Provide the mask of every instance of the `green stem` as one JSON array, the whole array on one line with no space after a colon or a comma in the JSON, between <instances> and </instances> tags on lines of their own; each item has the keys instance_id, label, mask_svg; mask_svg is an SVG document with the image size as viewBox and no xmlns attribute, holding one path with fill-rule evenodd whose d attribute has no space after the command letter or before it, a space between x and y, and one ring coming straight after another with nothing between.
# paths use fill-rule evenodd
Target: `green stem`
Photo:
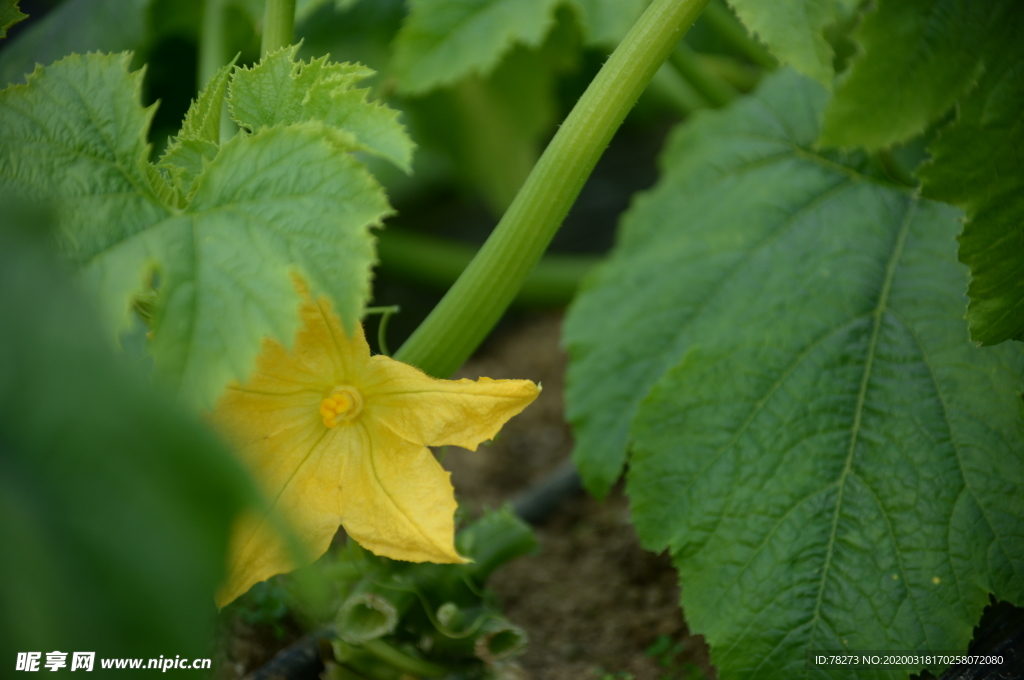
<instances>
[{"instance_id":1,"label":"green stem","mask_svg":"<svg viewBox=\"0 0 1024 680\"><path fill-rule=\"evenodd\" d=\"M396 358L412 364L434 376L449 376L468 358L495 325L547 247L606 146L658 68L706 6L709 0L655 0L623 39L559 129L487 242L443 299L396 354Z\"/></svg>"},{"instance_id":2,"label":"green stem","mask_svg":"<svg viewBox=\"0 0 1024 680\"><path fill-rule=\"evenodd\" d=\"M663 100L675 109L677 113L684 117L689 115L696 111L710 107L710 103L673 67L667 64L656 72L649 85L647 92Z\"/></svg>"},{"instance_id":3,"label":"green stem","mask_svg":"<svg viewBox=\"0 0 1024 680\"><path fill-rule=\"evenodd\" d=\"M198 91L202 90L225 64L230 61L229 48L226 41L226 8L224 0L205 0L201 19L197 77L198 75ZM234 135L237 129L228 114L226 107L222 107L221 122L221 139L222 143Z\"/></svg>"},{"instance_id":4,"label":"green stem","mask_svg":"<svg viewBox=\"0 0 1024 680\"><path fill-rule=\"evenodd\" d=\"M374 314L380 314L381 318L378 324L378 349L383 355L390 356L391 354L388 348L386 331L389 319L393 315L400 312L400 306L396 305L391 306L369 307L365 309L365 315Z\"/></svg>"},{"instance_id":5,"label":"green stem","mask_svg":"<svg viewBox=\"0 0 1024 680\"><path fill-rule=\"evenodd\" d=\"M682 40L670 55L670 62L688 82L716 108L724 107L738 96L738 92L731 85L715 72L709 68L699 55Z\"/></svg>"},{"instance_id":6,"label":"green stem","mask_svg":"<svg viewBox=\"0 0 1024 680\"><path fill-rule=\"evenodd\" d=\"M226 14L223 0L204 0L200 29L197 77L198 77L198 91L202 89L218 71L222 67L228 62L230 58L225 40Z\"/></svg>"},{"instance_id":7,"label":"green stem","mask_svg":"<svg viewBox=\"0 0 1024 680\"><path fill-rule=\"evenodd\" d=\"M266 0L265 9L261 53L264 57L269 53L290 45L294 42L295 5L297 0Z\"/></svg>"},{"instance_id":8,"label":"green stem","mask_svg":"<svg viewBox=\"0 0 1024 680\"><path fill-rule=\"evenodd\" d=\"M768 70L772 70L777 67L777 62L764 46L755 40L729 9L719 2L715 2L708 5L704 13L704 19L713 29L717 33L735 49L756 64Z\"/></svg>"},{"instance_id":9,"label":"green stem","mask_svg":"<svg viewBox=\"0 0 1024 680\"><path fill-rule=\"evenodd\" d=\"M701 54L701 59L709 70L716 74L739 92L749 92L755 88L763 72L760 68L749 64L737 58L721 55Z\"/></svg>"},{"instance_id":10,"label":"green stem","mask_svg":"<svg viewBox=\"0 0 1024 680\"><path fill-rule=\"evenodd\" d=\"M478 249L471 246L390 226L379 234L378 251L380 259L379 271L395 278L413 283L424 284L444 292L455 282L471 262ZM541 259L523 282L514 300L517 305L539 307L557 307L567 305L575 294L583 278L602 258L590 255L547 255Z\"/></svg>"},{"instance_id":11,"label":"green stem","mask_svg":"<svg viewBox=\"0 0 1024 680\"><path fill-rule=\"evenodd\" d=\"M893 155L891 150L887 149L877 152L876 157L883 170L888 176L894 182L910 188L917 188L920 184L919 180L898 161Z\"/></svg>"},{"instance_id":12,"label":"green stem","mask_svg":"<svg viewBox=\"0 0 1024 680\"><path fill-rule=\"evenodd\" d=\"M383 661L400 670L420 676L433 677L440 677L447 674L448 670L443 667L424 660L411 657L379 639L363 642L361 647Z\"/></svg>"}]
</instances>

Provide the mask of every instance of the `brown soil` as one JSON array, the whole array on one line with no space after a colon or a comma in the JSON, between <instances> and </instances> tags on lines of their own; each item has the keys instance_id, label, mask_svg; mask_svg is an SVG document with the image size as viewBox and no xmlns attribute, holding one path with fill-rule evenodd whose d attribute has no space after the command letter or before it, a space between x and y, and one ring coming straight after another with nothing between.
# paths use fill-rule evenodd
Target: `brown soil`
<instances>
[{"instance_id":1,"label":"brown soil","mask_svg":"<svg viewBox=\"0 0 1024 680\"><path fill-rule=\"evenodd\" d=\"M519 663L533 680L570 680L632 677L638 680L714 677L703 638L689 635L680 610L677 579L668 557L643 551L629 520L628 502L617 487L603 503L583 495L567 499L537 532L541 548L538 555L523 558L495 573L489 584L502 598L508 618L527 630L531 644ZM526 378L543 383L544 390L536 402L506 425L496 441L474 453L450 448L443 463L451 472L460 504L471 514L509 502L518 492L544 478L571 454L572 437L564 418L563 393L566 357L559 347L561 315L530 316L496 334L460 372L458 377ZM680 651L658 659L647 652L660 636L668 636Z\"/></svg>"}]
</instances>

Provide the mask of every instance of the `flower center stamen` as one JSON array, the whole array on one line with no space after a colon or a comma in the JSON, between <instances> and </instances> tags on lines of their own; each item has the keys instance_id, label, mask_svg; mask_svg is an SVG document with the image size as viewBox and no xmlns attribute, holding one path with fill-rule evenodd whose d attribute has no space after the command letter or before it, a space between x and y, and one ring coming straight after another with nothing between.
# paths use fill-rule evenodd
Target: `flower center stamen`
<instances>
[{"instance_id":1,"label":"flower center stamen","mask_svg":"<svg viewBox=\"0 0 1024 680\"><path fill-rule=\"evenodd\" d=\"M332 389L330 395L322 401L319 411L323 419L324 425L329 428L333 428L340 424L350 422L358 416L362 409L363 404L361 395L353 386L343 385Z\"/></svg>"}]
</instances>

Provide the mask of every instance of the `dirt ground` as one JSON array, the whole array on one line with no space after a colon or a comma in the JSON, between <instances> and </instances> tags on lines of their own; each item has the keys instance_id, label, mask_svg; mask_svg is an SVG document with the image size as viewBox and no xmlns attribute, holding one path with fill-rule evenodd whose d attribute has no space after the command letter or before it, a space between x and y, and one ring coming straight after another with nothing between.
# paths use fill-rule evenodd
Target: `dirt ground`
<instances>
[{"instance_id":1,"label":"dirt ground","mask_svg":"<svg viewBox=\"0 0 1024 680\"><path fill-rule=\"evenodd\" d=\"M601 503L583 494L567 499L537 531L541 549L537 555L520 559L495 573L489 584L502 598L508 618L528 631L531 643L519 663L533 680L633 679L644 680L714 678L703 637L689 635L681 613L676 575L667 556L643 551L629 521L628 502L618 487ZM450 448L443 463L451 472L460 503L472 514L501 505L557 468L570 454L573 439L564 418L563 393L566 358L559 346L561 314L525 316L496 334L464 367L456 377L528 378L542 383L544 390L536 402L506 425L496 441L473 452Z\"/></svg>"},{"instance_id":2,"label":"dirt ground","mask_svg":"<svg viewBox=\"0 0 1024 680\"><path fill-rule=\"evenodd\" d=\"M690 636L680 610L676 575L667 556L643 551L629 520L628 502L618 487L601 503L582 493L566 498L536 531L540 546L538 554L518 559L495 572L488 584L503 602L508 619L525 629L530 639L526 653L519 659L520 679L545 680L695 680L716 678L702 637ZM536 402L507 424L495 441L482 446L476 452L450 447L443 454L443 465L450 470L460 505L473 518L487 508L498 508L547 476L569 457L572 445L571 432L564 419L563 392L566 358L559 346L561 314L533 314L508 320L455 377L528 378L543 384L543 392ZM230 620L224 637L220 680L244 678L303 632L285 618L275 631Z\"/></svg>"}]
</instances>

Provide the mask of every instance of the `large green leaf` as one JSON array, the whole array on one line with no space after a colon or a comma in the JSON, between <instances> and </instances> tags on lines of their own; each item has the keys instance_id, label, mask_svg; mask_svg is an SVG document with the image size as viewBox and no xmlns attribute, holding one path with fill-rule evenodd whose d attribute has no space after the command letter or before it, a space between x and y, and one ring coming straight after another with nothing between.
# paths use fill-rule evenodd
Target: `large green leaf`
<instances>
[{"instance_id":1,"label":"large green leaf","mask_svg":"<svg viewBox=\"0 0 1024 680\"><path fill-rule=\"evenodd\" d=\"M922 170L925 194L963 207L968 219L961 241L960 259L971 267L969 322L973 339L986 345L1024 337L1024 256L1019 244L1024 233L1024 176L1020 171L1021 151L1024 147L1024 25L1019 1L1003 0L988 2L916 0L905 2L884 0L866 19L857 36L863 52L837 90L836 97L826 113L822 143L843 146L883 147L909 138L946 115L958 101L958 120L943 130L930 149L935 162Z\"/></svg>"},{"instance_id":2,"label":"large green leaf","mask_svg":"<svg viewBox=\"0 0 1024 680\"><path fill-rule=\"evenodd\" d=\"M7 203L0 235L0 480L0 565L0 654L12 669L16 651L95 651L99 657L156 657L162 653L207 658L214 617L213 594L222 577L231 520L247 499L255 496L230 453L203 427L114 357L90 305L43 249L39 219L20 214Z\"/></svg>"},{"instance_id":3,"label":"large green leaf","mask_svg":"<svg viewBox=\"0 0 1024 680\"><path fill-rule=\"evenodd\" d=\"M576 458L590 488L604 489L621 467L627 442L632 441L628 490L640 539L651 550L669 549L680 572L683 605L692 630L705 634L723 678L804 677L805 649L964 649L990 593L1018 604L1024 602L1024 356L1018 347L976 348L961 317L966 274L955 258L960 212L862 173L856 158L830 157L812 151L827 94L822 87L787 70L768 80L758 94L720 113L701 115L675 134L666 153L663 179L628 214L616 252L575 304L566 327L572 362L568 405L577 435ZM876 678L904 678L919 667L873 669Z\"/></svg>"},{"instance_id":4,"label":"large green leaf","mask_svg":"<svg viewBox=\"0 0 1024 680\"><path fill-rule=\"evenodd\" d=\"M229 379L246 377L264 334L290 342L296 329L298 298L290 275L297 272L317 291L327 293L347 325L355 325L367 294L373 251L369 229L389 211L383 192L363 166L318 123L271 127L252 135L240 134L223 146L195 181L194 194L183 208L165 198L171 189L146 159L145 135L150 113L137 102L140 73L127 73L128 56L72 56L34 73L27 84L0 92L0 120L6 139L0 154L0 191L48 200L56 207L64 249L80 267L87 282L99 293L104 312L114 328L124 327L132 297L151 284L159 291L153 322L152 352L157 370L187 398L210 404Z\"/></svg>"},{"instance_id":5,"label":"large green leaf","mask_svg":"<svg viewBox=\"0 0 1024 680\"><path fill-rule=\"evenodd\" d=\"M922 169L925 195L959 205L964 209L968 218L960 239L960 259L971 269L969 322L973 339L984 344L994 344L1009 339L1024 340L1024 169L1024 15L1019 4L1004 3L993 24L996 28L986 38L990 56L976 87L960 102L958 120L930 146L935 161Z\"/></svg>"},{"instance_id":6,"label":"large green leaf","mask_svg":"<svg viewBox=\"0 0 1024 680\"><path fill-rule=\"evenodd\" d=\"M765 42L777 58L824 84L831 86L833 74L833 50L824 36L824 30L839 19L837 3L844 0L795 0L784 2L766 2L762 0L728 0L746 26Z\"/></svg>"},{"instance_id":7,"label":"large green leaf","mask_svg":"<svg viewBox=\"0 0 1024 680\"><path fill-rule=\"evenodd\" d=\"M972 0L880 0L875 11L868 13L856 35L862 51L836 89L836 96L827 110L822 135L822 143L836 146L880 148L908 139L945 114L977 77L985 43L990 41L989 29L999 24L991 19L1006 11L1019 12L1019 4L1014 0L979 2Z\"/></svg>"},{"instance_id":8,"label":"large green leaf","mask_svg":"<svg viewBox=\"0 0 1024 680\"><path fill-rule=\"evenodd\" d=\"M396 38L393 68L402 89L409 94L423 93L440 86L451 84L470 74L486 75L498 64L502 56L518 43L533 47L539 46L555 22L554 11L560 0L412 0L408 18Z\"/></svg>"}]
</instances>

